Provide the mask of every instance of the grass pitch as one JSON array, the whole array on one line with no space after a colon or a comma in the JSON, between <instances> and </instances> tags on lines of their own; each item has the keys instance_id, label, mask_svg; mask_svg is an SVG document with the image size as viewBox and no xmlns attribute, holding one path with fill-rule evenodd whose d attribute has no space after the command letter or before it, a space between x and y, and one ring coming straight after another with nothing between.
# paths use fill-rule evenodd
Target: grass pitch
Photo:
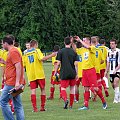
<instances>
[{"instance_id":1,"label":"grass pitch","mask_svg":"<svg viewBox=\"0 0 120 120\"><path fill-rule=\"evenodd\" d=\"M64 110L63 108L64 102L61 100L59 100L59 88L57 85L55 91L55 96L54 100L48 101L47 99L46 105L47 111L43 112L34 113L32 112L32 108L30 100L30 91L29 86L28 88L26 84L26 87L24 92L22 95L22 100L24 108L25 114L25 120L120 120L120 114L119 116L120 108L120 103L116 104L113 104L114 91L113 90L110 85L109 92L110 96L107 98L106 99L108 105L108 109L104 110L102 108L102 104L99 98L97 98L97 102L94 102L91 100L90 99L89 106L90 109L86 111L78 111L78 108L82 106L83 104L83 88L84 87L80 86L80 100L78 104L74 103L73 108L72 110L66 109L68 110ZM44 63L44 67L46 78L46 92L47 96L49 96L50 82L50 77L52 69L52 64L50 63ZM37 105L39 109L40 107L40 90L38 87L37 92ZM0 120L3 120L2 112L0 110ZM69 87L67 90L69 96Z\"/></svg>"}]
</instances>

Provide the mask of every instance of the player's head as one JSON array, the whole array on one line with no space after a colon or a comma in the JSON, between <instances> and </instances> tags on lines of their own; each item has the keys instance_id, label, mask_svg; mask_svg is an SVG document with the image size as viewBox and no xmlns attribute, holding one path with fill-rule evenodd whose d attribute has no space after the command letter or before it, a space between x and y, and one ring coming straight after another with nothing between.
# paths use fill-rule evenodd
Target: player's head
<instances>
[{"instance_id":1,"label":"player's head","mask_svg":"<svg viewBox=\"0 0 120 120\"><path fill-rule=\"evenodd\" d=\"M102 45L105 45L105 39L100 39L99 43Z\"/></svg>"},{"instance_id":2,"label":"player's head","mask_svg":"<svg viewBox=\"0 0 120 120\"><path fill-rule=\"evenodd\" d=\"M77 48L81 48L82 46L81 42L76 42L76 46Z\"/></svg>"},{"instance_id":3,"label":"player's head","mask_svg":"<svg viewBox=\"0 0 120 120\"><path fill-rule=\"evenodd\" d=\"M90 37L87 37L83 38L83 41L87 44L89 45L91 42L91 38Z\"/></svg>"},{"instance_id":4,"label":"player's head","mask_svg":"<svg viewBox=\"0 0 120 120\"><path fill-rule=\"evenodd\" d=\"M27 41L25 45L27 49L30 49L30 43L28 42Z\"/></svg>"},{"instance_id":5,"label":"player's head","mask_svg":"<svg viewBox=\"0 0 120 120\"><path fill-rule=\"evenodd\" d=\"M55 45L53 51L56 52L60 50L60 49L59 45Z\"/></svg>"},{"instance_id":6,"label":"player's head","mask_svg":"<svg viewBox=\"0 0 120 120\"><path fill-rule=\"evenodd\" d=\"M17 42L15 42L14 45L15 47L19 47L19 43Z\"/></svg>"},{"instance_id":7,"label":"player's head","mask_svg":"<svg viewBox=\"0 0 120 120\"><path fill-rule=\"evenodd\" d=\"M91 44L96 45L97 43L97 38L95 37L91 37Z\"/></svg>"},{"instance_id":8,"label":"player's head","mask_svg":"<svg viewBox=\"0 0 120 120\"><path fill-rule=\"evenodd\" d=\"M13 45L15 42L15 37L13 35L9 34L7 35L6 36L6 37L11 38L13 41Z\"/></svg>"},{"instance_id":9,"label":"player's head","mask_svg":"<svg viewBox=\"0 0 120 120\"><path fill-rule=\"evenodd\" d=\"M30 43L30 47L33 48L38 48L38 42L35 40L31 40Z\"/></svg>"},{"instance_id":10,"label":"player's head","mask_svg":"<svg viewBox=\"0 0 120 120\"><path fill-rule=\"evenodd\" d=\"M64 40L64 44L67 45L71 45L71 42L73 38L71 37L65 37Z\"/></svg>"},{"instance_id":11,"label":"player's head","mask_svg":"<svg viewBox=\"0 0 120 120\"><path fill-rule=\"evenodd\" d=\"M111 39L110 42L110 47L111 49L115 49L117 46L117 40L115 39Z\"/></svg>"},{"instance_id":12,"label":"player's head","mask_svg":"<svg viewBox=\"0 0 120 120\"><path fill-rule=\"evenodd\" d=\"M2 43L2 47L6 50L8 50L9 46L13 45L14 41L14 39L10 37L7 37L7 36L3 38Z\"/></svg>"}]
</instances>

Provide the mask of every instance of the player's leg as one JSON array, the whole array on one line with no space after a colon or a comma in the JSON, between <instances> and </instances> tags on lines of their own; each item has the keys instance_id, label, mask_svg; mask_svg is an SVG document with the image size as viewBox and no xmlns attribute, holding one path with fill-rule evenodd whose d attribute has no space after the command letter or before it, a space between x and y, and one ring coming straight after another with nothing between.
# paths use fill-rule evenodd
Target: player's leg
<instances>
[{"instance_id":1,"label":"player's leg","mask_svg":"<svg viewBox=\"0 0 120 120\"><path fill-rule=\"evenodd\" d=\"M70 96L69 94L70 98L70 106L69 104L70 108L72 108L74 100L74 87L75 89L76 80L69 80L70 90Z\"/></svg>"},{"instance_id":2,"label":"player's leg","mask_svg":"<svg viewBox=\"0 0 120 120\"><path fill-rule=\"evenodd\" d=\"M119 86L119 80L120 80L117 76L116 78L115 76L113 84L114 86L114 99L113 103L118 103L119 101L119 93L120 95Z\"/></svg>"},{"instance_id":3,"label":"player's leg","mask_svg":"<svg viewBox=\"0 0 120 120\"><path fill-rule=\"evenodd\" d=\"M33 112L38 112L37 106L36 93L36 88L38 87L37 82L37 80L33 81L30 82L31 96L31 101L33 109Z\"/></svg>"},{"instance_id":4,"label":"player's leg","mask_svg":"<svg viewBox=\"0 0 120 120\"><path fill-rule=\"evenodd\" d=\"M45 79L39 79L41 80L37 80L41 90L41 97L40 95L41 102L41 106L40 111L45 111L46 109L45 108L46 100L46 96L45 83Z\"/></svg>"},{"instance_id":5,"label":"player's leg","mask_svg":"<svg viewBox=\"0 0 120 120\"><path fill-rule=\"evenodd\" d=\"M64 109L67 109L68 107L68 105L69 101L68 101L66 89L69 85L69 80L61 80L60 84L61 82L61 94L62 98L64 101Z\"/></svg>"}]
</instances>

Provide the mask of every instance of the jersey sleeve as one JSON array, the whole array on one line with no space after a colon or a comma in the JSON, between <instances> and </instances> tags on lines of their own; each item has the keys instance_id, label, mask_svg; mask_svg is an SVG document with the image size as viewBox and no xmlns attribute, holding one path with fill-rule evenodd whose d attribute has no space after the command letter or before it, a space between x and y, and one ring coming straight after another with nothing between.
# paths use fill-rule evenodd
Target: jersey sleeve
<instances>
[{"instance_id":1,"label":"jersey sleeve","mask_svg":"<svg viewBox=\"0 0 120 120\"><path fill-rule=\"evenodd\" d=\"M118 56L118 64L120 64L120 51L119 49Z\"/></svg>"},{"instance_id":2,"label":"jersey sleeve","mask_svg":"<svg viewBox=\"0 0 120 120\"><path fill-rule=\"evenodd\" d=\"M44 56L40 49L36 49L37 55L39 60L41 60Z\"/></svg>"},{"instance_id":3,"label":"jersey sleeve","mask_svg":"<svg viewBox=\"0 0 120 120\"><path fill-rule=\"evenodd\" d=\"M95 46L90 46L90 52L95 54L96 53L96 49Z\"/></svg>"},{"instance_id":4,"label":"jersey sleeve","mask_svg":"<svg viewBox=\"0 0 120 120\"><path fill-rule=\"evenodd\" d=\"M11 55L11 59L13 64L15 64L21 62L22 57L19 52L15 51L14 51L10 53Z\"/></svg>"}]
</instances>

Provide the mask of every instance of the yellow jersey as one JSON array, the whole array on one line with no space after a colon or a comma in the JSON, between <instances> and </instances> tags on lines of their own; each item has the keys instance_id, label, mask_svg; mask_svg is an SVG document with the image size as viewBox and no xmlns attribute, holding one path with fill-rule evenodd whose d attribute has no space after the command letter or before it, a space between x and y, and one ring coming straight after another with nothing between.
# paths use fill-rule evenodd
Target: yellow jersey
<instances>
[{"instance_id":1,"label":"yellow jersey","mask_svg":"<svg viewBox=\"0 0 120 120\"><path fill-rule=\"evenodd\" d=\"M101 69L106 69L107 56L108 52L108 51L106 46L98 46L101 50L103 55L104 61L104 63L100 65L100 69L103 70Z\"/></svg>"},{"instance_id":2,"label":"yellow jersey","mask_svg":"<svg viewBox=\"0 0 120 120\"><path fill-rule=\"evenodd\" d=\"M16 47L18 50L21 56L22 56L22 52L20 48L18 47Z\"/></svg>"},{"instance_id":3,"label":"yellow jersey","mask_svg":"<svg viewBox=\"0 0 120 120\"><path fill-rule=\"evenodd\" d=\"M52 60L53 70L52 70L53 72L55 68L54 67L55 63L57 62L56 57L55 55L53 58L52 56ZM61 68L57 69L60 70L60 69Z\"/></svg>"},{"instance_id":4,"label":"yellow jersey","mask_svg":"<svg viewBox=\"0 0 120 120\"><path fill-rule=\"evenodd\" d=\"M27 76L29 81L34 81L38 79L44 79L45 77L44 71L43 68L43 64L41 60L44 56L43 57L43 53L39 50L41 49L30 48L32 49L27 50L26 54L25 52L23 59L24 57L24 64L26 68L26 70Z\"/></svg>"},{"instance_id":5,"label":"yellow jersey","mask_svg":"<svg viewBox=\"0 0 120 120\"><path fill-rule=\"evenodd\" d=\"M8 55L8 51L0 49L0 57L6 61ZM1 67L4 67L5 65L6 64L1 64Z\"/></svg>"},{"instance_id":6,"label":"yellow jersey","mask_svg":"<svg viewBox=\"0 0 120 120\"><path fill-rule=\"evenodd\" d=\"M97 47L96 48L95 61L95 65L96 73L100 73L101 60L102 61L104 61L103 55L101 49Z\"/></svg>"},{"instance_id":7,"label":"yellow jersey","mask_svg":"<svg viewBox=\"0 0 120 120\"><path fill-rule=\"evenodd\" d=\"M84 48L77 48L76 51L77 54L79 59L78 64L78 78L82 78L82 51L83 53L82 49Z\"/></svg>"},{"instance_id":8,"label":"yellow jersey","mask_svg":"<svg viewBox=\"0 0 120 120\"><path fill-rule=\"evenodd\" d=\"M90 46L90 48L89 49L84 47L82 49L82 68L83 70L90 69L95 67L95 56L96 50L95 46Z\"/></svg>"}]
</instances>

